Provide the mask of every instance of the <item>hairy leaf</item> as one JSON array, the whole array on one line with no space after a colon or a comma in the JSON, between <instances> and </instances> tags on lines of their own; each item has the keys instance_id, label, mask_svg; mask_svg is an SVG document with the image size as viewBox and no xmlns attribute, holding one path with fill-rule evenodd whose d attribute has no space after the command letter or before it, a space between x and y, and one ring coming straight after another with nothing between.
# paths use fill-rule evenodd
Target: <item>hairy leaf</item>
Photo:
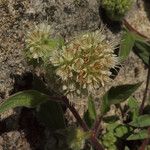
<instances>
[{"instance_id":1,"label":"hairy leaf","mask_svg":"<svg viewBox=\"0 0 150 150\"><path fill-rule=\"evenodd\" d=\"M21 106L32 108L37 106L49 100L49 96L47 95L34 90L25 90L27 91L22 91L15 94L9 97L7 100L0 104L0 113L1 113L10 109L13 108Z\"/></svg>"},{"instance_id":2,"label":"hairy leaf","mask_svg":"<svg viewBox=\"0 0 150 150\"><path fill-rule=\"evenodd\" d=\"M138 117L133 121L129 123L131 124L129 125L136 127L146 127L150 126L150 115L143 115Z\"/></svg>"},{"instance_id":3,"label":"hairy leaf","mask_svg":"<svg viewBox=\"0 0 150 150\"><path fill-rule=\"evenodd\" d=\"M139 113L139 104L137 100L135 98L131 97L130 97L128 101L128 105L130 110L132 114L132 120L134 120L138 117Z\"/></svg>"},{"instance_id":4,"label":"hairy leaf","mask_svg":"<svg viewBox=\"0 0 150 150\"><path fill-rule=\"evenodd\" d=\"M126 139L129 140L140 140L144 139L149 138L149 136L147 130L142 130L137 133L132 134Z\"/></svg>"},{"instance_id":5,"label":"hairy leaf","mask_svg":"<svg viewBox=\"0 0 150 150\"><path fill-rule=\"evenodd\" d=\"M150 43L146 42L143 40L136 40L135 43L135 50L134 50L137 55L141 58L146 65L149 65L150 49Z\"/></svg>"},{"instance_id":6,"label":"hairy leaf","mask_svg":"<svg viewBox=\"0 0 150 150\"><path fill-rule=\"evenodd\" d=\"M130 84L125 85L122 85L114 87L113 87L107 92L106 93L103 97L102 110L102 112L103 114L107 112L108 111L111 104L118 104L128 99L137 89L141 84L142 83L138 83L136 84L128 85Z\"/></svg>"},{"instance_id":7,"label":"hairy leaf","mask_svg":"<svg viewBox=\"0 0 150 150\"><path fill-rule=\"evenodd\" d=\"M120 45L119 56L122 61L124 61L128 56L134 45L135 40L131 32L127 31L125 31L122 37L122 41Z\"/></svg>"}]
</instances>

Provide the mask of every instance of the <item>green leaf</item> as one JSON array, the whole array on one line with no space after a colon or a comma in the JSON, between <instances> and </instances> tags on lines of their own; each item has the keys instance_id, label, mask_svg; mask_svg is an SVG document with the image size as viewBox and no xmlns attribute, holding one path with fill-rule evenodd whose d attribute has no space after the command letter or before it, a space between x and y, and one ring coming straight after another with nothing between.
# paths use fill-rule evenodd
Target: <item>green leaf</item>
<instances>
[{"instance_id":1,"label":"green leaf","mask_svg":"<svg viewBox=\"0 0 150 150\"><path fill-rule=\"evenodd\" d=\"M8 110L12 108L23 106L26 107L33 108L49 100L49 96L47 95L34 90L25 90L27 91L22 91L15 94L9 97L7 100L0 104L0 113L1 113Z\"/></svg>"},{"instance_id":2,"label":"green leaf","mask_svg":"<svg viewBox=\"0 0 150 150\"><path fill-rule=\"evenodd\" d=\"M126 33L125 31L122 37L122 41L120 45L119 56L122 62L123 61L128 57L128 56L134 45L135 40L134 39L132 33L126 30Z\"/></svg>"},{"instance_id":3,"label":"green leaf","mask_svg":"<svg viewBox=\"0 0 150 150\"><path fill-rule=\"evenodd\" d=\"M137 89L141 84L142 83L136 83L138 84L134 84L130 85L129 84L125 85L122 85L114 87L113 87L107 92L106 93L103 97L102 106L102 113L104 114L108 111L109 111L111 103L112 104L118 104L128 99Z\"/></svg>"},{"instance_id":4,"label":"green leaf","mask_svg":"<svg viewBox=\"0 0 150 150\"><path fill-rule=\"evenodd\" d=\"M136 127L146 127L150 126L150 115L144 115L140 116L133 121L129 123L131 124L129 125Z\"/></svg>"},{"instance_id":5,"label":"green leaf","mask_svg":"<svg viewBox=\"0 0 150 150\"><path fill-rule=\"evenodd\" d=\"M101 112L103 115L109 111L110 110L110 106L108 98L108 93L107 95L108 91L103 97L102 101Z\"/></svg>"},{"instance_id":6,"label":"green leaf","mask_svg":"<svg viewBox=\"0 0 150 150\"><path fill-rule=\"evenodd\" d=\"M119 126L115 128L115 136L120 138L124 136L129 132L128 127L127 127L124 125L119 125Z\"/></svg>"},{"instance_id":7,"label":"green leaf","mask_svg":"<svg viewBox=\"0 0 150 150\"><path fill-rule=\"evenodd\" d=\"M93 103L93 98L90 96L89 95L88 102L88 110L86 111L84 115L84 119L89 127L93 127L92 126L97 116L94 101Z\"/></svg>"},{"instance_id":8,"label":"green leaf","mask_svg":"<svg viewBox=\"0 0 150 150\"><path fill-rule=\"evenodd\" d=\"M145 38L142 37L133 32L130 32L127 28L126 31L123 35L121 45L120 44L119 57L122 59L120 60L125 60L128 56L130 52L133 48L134 46L134 51L143 61L146 65L149 65L150 49L150 43L148 42L146 42Z\"/></svg>"},{"instance_id":9,"label":"green leaf","mask_svg":"<svg viewBox=\"0 0 150 150\"><path fill-rule=\"evenodd\" d=\"M108 132L106 133L102 136L102 138L103 144L107 147L109 147L114 144L117 140L117 138L115 137L113 132Z\"/></svg>"},{"instance_id":10,"label":"green leaf","mask_svg":"<svg viewBox=\"0 0 150 150\"><path fill-rule=\"evenodd\" d=\"M134 50L137 55L141 58L146 65L149 65L150 49L150 43L146 42L143 40L136 40L135 43L135 49Z\"/></svg>"},{"instance_id":11,"label":"green leaf","mask_svg":"<svg viewBox=\"0 0 150 150\"><path fill-rule=\"evenodd\" d=\"M60 104L56 102L51 101L47 101L49 102L46 102L37 107L37 111L39 119L43 122L51 129L55 130L58 129L64 129L66 127L62 108Z\"/></svg>"},{"instance_id":12,"label":"green leaf","mask_svg":"<svg viewBox=\"0 0 150 150\"><path fill-rule=\"evenodd\" d=\"M132 134L126 139L129 140L142 140L150 137L148 134L148 131L146 130L142 130L137 133Z\"/></svg>"},{"instance_id":13,"label":"green leaf","mask_svg":"<svg viewBox=\"0 0 150 150\"><path fill-rule=\"evenodd\" d=\"M120 125L118 122L113 122L115 123L109 123L106 128L108 129L106 130L113 132L115 129L116 128Z\"/></svg>"},{"instance_id":14,"label":"green leaf","mask_svg":"<svg viewBox=\"0 0 150 150\"><path fill-rule=\"evenodd\" d=\"M135 98L131 97L130 97L128 101L128 105L130 110L132 114L132 120L135 120L139 115L139 104L137 100Z\"/></svg>"}]
</instances>

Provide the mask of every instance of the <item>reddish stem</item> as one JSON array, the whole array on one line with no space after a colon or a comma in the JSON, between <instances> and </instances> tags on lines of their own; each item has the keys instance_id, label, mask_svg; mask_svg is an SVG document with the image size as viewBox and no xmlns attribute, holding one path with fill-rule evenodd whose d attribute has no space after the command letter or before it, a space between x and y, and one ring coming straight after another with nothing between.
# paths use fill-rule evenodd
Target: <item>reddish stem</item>
<instances>
[{"instance_id":1,"label":"reddish stem","mask_svg":"<svg viewBox=\"0 0 150 150\"><path fill-rule=\"evenodd\" d=\"M96 137L92 136L90 139L90 141L93 146L96 150L104 150L104 149L101 145Z\"/></svg>"},{"instance_id":2,"label":"reddish stem","mask_svg":"<svg viewBox=\"0 0 150 150\"><path fill-rule=\"evenodd\" d=\"M100 126L102 118L100 115L95 121L93 129L94 136L97 137L99 133L100 129Z\"/></svg>"},{"instance_id":3,"label":"reddish stem","mask_svg":"<svg viewBox=\"0 0 150 150\"><path fill-rule=\"evenodd\" d=\"M78 122L85 132L88 131L89 131L89 129L87 125L84 121L83 119L82 121L82 119L77 111L74 107L69 101L66 97L63 97L63 101L72 113ZM96 134L93 133L89 140L90 140L91 143L96 150L105 150L103 148L96 137L94 135Z\"/></svg>"},{"instance_id":4,"label":"reddish stem","mask_svg":"<svg viewBox=\"0 0 150 150\"><path fill-rule=\"evenodd\" d=\"M69 101L66 97L60 97L62 98L58 97L50 97L50 100L53 100L59 102L64 102L64 103L67 107L71 111L73 115L76 119L79 124L83 129L85 132L88 131L89 131L89 129L87 125L83 119L81 118L79 114L75 108ZM92 134L90 138L89 139L89 140L93 147L97 150L104 150L103 148L96 137L94 132L92 130ZM96 128L97 130L97 126L96 124Z\"/></svg>"},{"instance_id":5,"label":"reddish stem","mask_svg":"<svg viewBox=\"0 0 150 150\"><path fill-rule=\"evenodd\" d=\"M69 109L72 113L80 125L83 129L85 131L89 131L89 129L87 125L83 119L82 121L82 119L77 111L74 107L69 101L66 97L63 97L63 101L65 104Z\"/></svg>"},{"instance_id":6,"label":"reddish stem","mask_svg":"<svg viewBox=\"0 0 150 150\"><path fill-rule=\"evenodd\" d=\"M143 112L144 107L147 97L148 94L147 94L149 86L150 80L150 57L149 55L149 60L148 71L147 76L146 85L144 93L142 102L140 108L140 114L144 113Z\"/></svg>"}]
</instances>

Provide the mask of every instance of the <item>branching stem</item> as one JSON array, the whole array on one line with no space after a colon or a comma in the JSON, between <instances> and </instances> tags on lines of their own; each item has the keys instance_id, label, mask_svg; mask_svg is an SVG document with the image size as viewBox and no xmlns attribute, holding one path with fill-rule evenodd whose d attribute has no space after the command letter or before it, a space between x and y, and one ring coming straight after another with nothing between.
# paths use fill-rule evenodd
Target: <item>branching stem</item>
<instances>
[{"instance_id":1,"label":"branching stem","mask_svg":"<svg viewBox=\"0 0 150 150\"><path fill-rule=\"evenodd\" d=\"M79 114L75 108L69 101L66 97L63 97L63 101L72 113L74 117L75 117L77 121L83 129L85 131L89 131L89 129L87 125L83 119L81 118ZM96 150L103 150L103 148L95 136L92 136L96 134L93 133L89 140L90 140L91 143Z\"/></svg>"},{"instance_id":2,"label":"branching stem","mask_svg":"<svg viewBox=\"0 0 150 150\"><path fill-rule=\"evenodd\" d=\"M96 120L95 121L93 129L93 132L96 138L99 134L99 132L101 127L100 126L102 118L101 116L98 116Z\"/></svg>"}]
</instances>

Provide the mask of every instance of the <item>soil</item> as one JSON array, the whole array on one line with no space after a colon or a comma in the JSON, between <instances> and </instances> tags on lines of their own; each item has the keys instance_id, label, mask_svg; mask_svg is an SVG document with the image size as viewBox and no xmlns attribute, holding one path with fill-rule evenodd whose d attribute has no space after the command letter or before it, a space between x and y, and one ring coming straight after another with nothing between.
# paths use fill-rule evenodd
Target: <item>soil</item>
<instances>
[{"instance_id":1,"label":"soil","mask_svg":"<svg viewBox=\"0 0 150 150\"><path fill-rule=\"evenodd\" d=\"M61 35L67 39L86 31L95 31L102 25L106 25L106 34L108 39L117 39L119 43L122 32L119 27L115 24L110 27L103 19L100 8L100 4L95 0L0 0L0 73L0 100L2 101L18 90L27 89L30 78L33 68L26 63L24 56L25 38L26 32L32 28L36 24L43 22L48 22L48 24L52 25L56 33ZM0 150L44 150L42 149L52 150L56 149L57 140L53 136L52 132L48 130L42 125L37 120L34 113L34 110L30 110L25 108L18 108L6 112L0 115ZM112 84L114 85L129 84L143 81L143 84L135 94L136 99L141 99L144 92L147 69L141 59L132 52L131 53L127 60L123 64L117 76ZM126 17L129 23L138 31L150 38L150 4L148 0L144 1L140 0L138 8L136 3ZM83 111L84 106L79 109L79 111ZM104 91L99 94L102 95Z\"/></svg>"}]
</instances>

